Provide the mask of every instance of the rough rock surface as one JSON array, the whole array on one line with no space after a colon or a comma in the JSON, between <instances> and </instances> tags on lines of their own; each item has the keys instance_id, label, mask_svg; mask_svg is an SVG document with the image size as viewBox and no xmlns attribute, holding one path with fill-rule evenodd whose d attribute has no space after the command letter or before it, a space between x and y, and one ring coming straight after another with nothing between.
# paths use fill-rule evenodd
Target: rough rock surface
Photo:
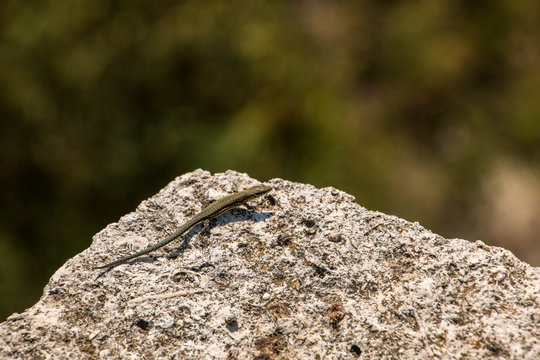
<instances>
[{"instance_id":1,"label":"rough rock surface","mask_svg":"<svg viewBox=\"0 0 540 360\"><path fill-rule=\"evenodd\" d=\"M252 201L253 210L240 209L227 212L214 220L207 236L200 235L200 226L149 256L103 271L92 268L151 245L173 231L210 201L258 183L246 175L230 171L212 176L207 171L198 170L177 178L156 195L140 204L136 211L125 216L96 235L90 248L66 262L52 277L39 302L21 314L14 314L0 325L0 358L49 359L111 358L116 359L370 359L495 358L540 359L540 270L521 262L506 250L458 239L445 239L414 223L366 209L355 203L354 197L333 188L316 189L312 186L276 179L266 182L275 189L267 196Z\"/></svg>"}]
</instances>

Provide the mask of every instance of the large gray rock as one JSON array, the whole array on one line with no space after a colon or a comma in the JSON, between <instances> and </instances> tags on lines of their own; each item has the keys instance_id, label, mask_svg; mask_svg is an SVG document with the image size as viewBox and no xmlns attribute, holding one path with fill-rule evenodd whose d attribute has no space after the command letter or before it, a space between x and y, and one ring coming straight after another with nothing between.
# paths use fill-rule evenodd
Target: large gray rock
<instances>
[{"instance_id":1,"label":"large gray rock","mask_svg":"<svg viewBox=\"0 0 540 360\"><path fill-rule=\"evenodd\" d=\"M208 236L198 234L200 227L152 254L104 272L92 268L131 253L154 243L173 231L210 201L258 183L246 175L230 171L212 176L206 171L198 170L176 179L156 195L140 204L136 211L125 216L96 235L90 248L66 262L52 277L39 302L22 314L14 314L0 325L0 358L49 359L79 358L186 359L211 358L226 359L368 359L495 358L540 359L540 270L521 262L506 250L458 239L445 239L414 223L366 209L355 203L354 197L333 188L316 189L312 186L276 179L266 182L275 189L268 196L254 200L255 211L240 209L225 213L213 221Z\"/></svg>"}]
</instances>

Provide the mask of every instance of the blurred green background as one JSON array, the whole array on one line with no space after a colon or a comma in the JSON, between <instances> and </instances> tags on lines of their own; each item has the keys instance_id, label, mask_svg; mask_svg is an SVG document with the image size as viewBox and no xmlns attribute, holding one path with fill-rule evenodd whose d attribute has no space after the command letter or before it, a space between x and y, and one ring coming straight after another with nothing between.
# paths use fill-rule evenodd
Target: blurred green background
<instances>
[{"instance_id":1,"label":"blurred green background","mask_svg":"<svg viewBox=\"0 0 540 360\"><path fill-rule=\"evenodd\" d=\"M0 321L15 311L20 312L37 301L49 277L64 262L90 245L92 235L135 207L179 175L197 168L218 172L233 168L263 181L275 177L322 186L334 186L355 195L360 205L417 222L444 236L480 240L512 250L521 260L540 266L540 25L540 2L504 0L480 1L421 0L413 2L348 0L336 1L107 1L99 0L27 2L4 0L0 4L0 81L1 197L0 208Z\"/></svg>"}]
</instances>

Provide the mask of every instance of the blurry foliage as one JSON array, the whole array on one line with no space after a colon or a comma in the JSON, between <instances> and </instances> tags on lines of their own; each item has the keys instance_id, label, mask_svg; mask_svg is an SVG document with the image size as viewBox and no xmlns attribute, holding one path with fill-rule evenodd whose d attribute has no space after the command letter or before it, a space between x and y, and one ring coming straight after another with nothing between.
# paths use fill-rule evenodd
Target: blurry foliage
<instances>
[{"instance_id":1,"label":"blurry foliage","mask_svg":"<svg viewBox=\"0 0 540 360\"><path fill-rule=\"evenodd\" d=\"M244 171L261 180L278 177L325 186L334 186L355 194L361 205L416 221L448 237L477 238L512 249L522 259L540 265L539 225L540 181L540 2L419 0L415 2L321 1L155 1L45 1L34 3L6 0L0 4L0 124L1 155L0 286L3 295L0 299L0 319L35 302L51 273L70 257L89 246L93 234L134 207L178 175L200 167L214 172L229 169Z\"/></svg>"}]
</instances>

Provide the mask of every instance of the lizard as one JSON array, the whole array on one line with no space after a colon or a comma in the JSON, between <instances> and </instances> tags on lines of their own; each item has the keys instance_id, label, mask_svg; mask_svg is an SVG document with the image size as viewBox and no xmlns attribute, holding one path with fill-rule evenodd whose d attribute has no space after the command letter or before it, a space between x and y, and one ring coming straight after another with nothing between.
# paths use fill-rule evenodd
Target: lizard
<instances>
[{"instance_id":1,"label":"lizard","mask_svg":"<svg viewBox=\"0 0 540 360\"><path fill-rule=\"evenodd\" d=\"M236 193L224 197L211 203L179 227L176 232L167 237L163 240L140 251L130 255L100 266L94 267L94 269L107 268L123 263L127 261L149 253L162 247L169 243L196 225L201 223L205 224L203 232L208 228L210 219L218 216L222 213L243 204L247 206L247 201L263 195L273 189L269 186L265 185L257 185Z\"/></svg>"}]
</instances>

